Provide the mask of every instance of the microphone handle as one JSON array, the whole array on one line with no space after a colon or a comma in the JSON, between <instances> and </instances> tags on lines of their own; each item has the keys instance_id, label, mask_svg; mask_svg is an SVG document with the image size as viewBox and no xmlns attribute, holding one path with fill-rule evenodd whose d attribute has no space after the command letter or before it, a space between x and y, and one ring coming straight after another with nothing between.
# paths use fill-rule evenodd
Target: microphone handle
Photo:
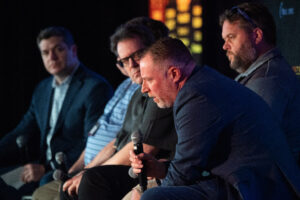
<instances>
[{"instance_id":1,"label":"microphone handle","mask_svg":"<svg viewBox=\"0 0 300 200\"><path fill-rule=\"evenodd\" d=\"M147 189L147 183L146 170L144 167L139 175L138 173L139 182L142 192L146 191Z\"/></svg>"},{"instance_id":2,"label":"microphone handle","mask_svg":"<svg viewBox=\"0 0 300 200\"><path fill-rule=\"evenodd\" d=\"M146 169L147 168L143 167L141 171L142 172L138 174L139 183L142 191L144 192L147 188L147 182ZM134 145L134 151L136 155L141 154L139 153L143 153L143 144L139 142ZM142 162L144 167L145 166L144 160L143 162Z\"/></svg>"}]
</instances>

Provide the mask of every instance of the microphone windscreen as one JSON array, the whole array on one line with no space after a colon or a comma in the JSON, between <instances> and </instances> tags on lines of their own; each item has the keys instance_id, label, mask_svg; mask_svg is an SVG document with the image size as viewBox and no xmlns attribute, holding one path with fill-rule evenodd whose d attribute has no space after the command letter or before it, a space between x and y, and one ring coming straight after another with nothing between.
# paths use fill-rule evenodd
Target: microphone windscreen
<instances>
[{"instance_id":1,"label":"microphone windscreen","mask_svg":"<svg viewBox=\"0 0 300 200\"><path fill-rule=\"evenodd\" d=\"M56 169L53 173L52 177L53 177L54 180L59 180L64 182L70 178L68 174L59 169Z\"/></svg>"},{"instance_id":2,"label":"microphone windscreen","mask_svg":"<svg viewBox=\"0 0 300 200\"><path fill-rule=\"evenodd\" d=\"M62 172L61 170L56 170L54 171L52 176L54 180L61 180Z\"/></svg>"},{"instance_id":3,"label":"microphone windscreen","mask_svg":"<svg viewBox=\"0 0 300 200\"><path fill-rule=\"evenodd\" d=\"M134 179L136 179L138 176L138 174L136 174L133 172L133 168L131 166L128 171L129 176Z\"/></svg>"},{"instance_id":4,"label":"microphone windscreen","mask_svg":"<svg viewBox=\"0 0 300 200\"><path fill-rule=\"evenodd\" d=\"M57 152L55 155L55 159L58 164L61 165L64 161L64 153L62 152Z\"/></svg>"},{"instance_id":5,"label":"microphone windscreen","mask_svg":"<svg viewBox=\"0 0 300 200\"><path fill-rule=\"evenodd\" d=\"M16 142L18 147L21 148L25 146L27 142L27 138L23 135L20 136L19 135L16 139Z\"/></svg>"},{"instance_id":6,"label":"microphone windscreen","mask_svg":"<svg viewBox=\"0 0 300 200\"><path fill-rule=\"evenodd\" d=\"M142 142L142 138L140 133L137 131L133 132L131 135L131 139L134 145L135 144Z\"/></svg>"}]
</instances>

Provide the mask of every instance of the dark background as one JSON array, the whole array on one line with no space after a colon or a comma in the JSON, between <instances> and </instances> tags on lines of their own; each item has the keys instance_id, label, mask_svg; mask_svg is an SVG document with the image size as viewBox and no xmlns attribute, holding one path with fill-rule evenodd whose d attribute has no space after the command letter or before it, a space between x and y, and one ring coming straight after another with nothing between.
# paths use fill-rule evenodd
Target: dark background
<instances>
[{"instance_id":1,"label":"dark background","mask_svg":"<svg viewBox=\"0 0 300 200\"><path fill-rule=\"evenodd\" d=\"M39 31L48 26L57 25L67 27L73 34L78 47L78 54L81 61L88 67L104 76L115 88L124 78L115 66L115 58L109 49L109 36L113 33L117 26L134 17L141 16L148 16L148 0L125 0L75 1L53 0L49 1L41 0L36 2L21 0L4 0L0 2L0 36L1 40L0 47L0 84L2 93L1 98L1 122L0 137L16 126L28 108L31 99L32 93L37 83L48 75L44 69L40 55L36 44L35 39ZM229 0L203 0L203 51L202 60L203 64L207 64L229 77L232 78L237 74L228 68L228 61L222 48L221 29L218 24L218 16L223 10L245 1ZM292 65L300 65L299 20L300 16L298 12L300 5L299 0L260 0L269 7L275 18L278 28L278 46L281 48L284 55ZM294 8L293 13L284 16L280 15L280 8Z\"/></svg>"}]
</instances>

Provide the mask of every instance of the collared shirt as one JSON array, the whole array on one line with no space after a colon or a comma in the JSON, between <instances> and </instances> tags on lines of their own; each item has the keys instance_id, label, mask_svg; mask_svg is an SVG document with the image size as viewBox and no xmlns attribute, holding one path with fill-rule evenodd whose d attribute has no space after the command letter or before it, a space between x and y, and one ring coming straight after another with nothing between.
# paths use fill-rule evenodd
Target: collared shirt
<instances>
[{"instance_id":1,"label":"collared shirt","mask_svg":"<svg viewBox=\"0 0 300 200\"><path fill-rule=\"evenodd\" d=\"M91 162L96 155L110 142L114 139L121 128L124 120L128 105L134 92L140 87L139 85L134 83L128 78L122 82L115 92L112 98L105 107L103 115L99 118L97 123L91 130L88 137L86 146L85 151L84 161L86 165Z\"/></svg>"},{"instance_id":2,"label":"collared shirt","mask_svg":"<svg viewBox=\"0 0 300 200\"><path fill-rule=\"evenodd\" d=\"M75 68L70 75L66 77L64 81L59 85L57 83L55 79L56 78L53 78L52 87L54 89L53 96L52 106L50 118L49 123L49 127L50 129L46 139L47 149L46 154L47 160L51 160L52 158L51 145L50 147L52 137L53 137L54 132L57 120L65 98L67 92L71 82L72 77L75 72L78 68L79 65L75 67Z\"/></svg>"},{"instance_id":3,"label":"collared shirt","mask_svg":"<svg viewBox=\"0 0 300 200\"><path fill-rule=\"evenodd\" d=\"M264 54L257 58L259 59L255 60L246 71L238 75L235 79L235 81L240 82L241 80L242 79L248 76L254 72L254 71L260 67L262 67L263 63L264 63L269 60L273 57L279 54L279 53L278 49L274 48Z\"/></svg>"}]
</instances>

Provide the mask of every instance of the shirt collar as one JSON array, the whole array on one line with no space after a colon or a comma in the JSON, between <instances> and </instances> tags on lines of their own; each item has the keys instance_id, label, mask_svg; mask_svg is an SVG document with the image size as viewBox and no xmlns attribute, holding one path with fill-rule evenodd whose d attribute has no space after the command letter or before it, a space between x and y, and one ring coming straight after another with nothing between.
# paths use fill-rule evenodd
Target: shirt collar
<instances>
[{"instance_id":1,"label":"shirt collar","mask_svg":"<svg viewBox=\"0 0 300 200\"><path fill-rule=\"evenodd\" d=\"M55 80L55 78L53 78L52 83L52 87L55 88L60 86L69 84L70 83L73 76L77 70L79 66L79 65L80 64L76 65L72 72L66 77L60 85L57 84Z\"/></svg>"},{"instance_id":2,"label":"shirt collar","mask_svg":"<svg viewBox=\"0 0 300 200\"><path fill-rule=\"evenodd\" d=\"M272 49L268 51L264 54L258 57L250 66L246 71L238 75L235 79L237 81L241 78L249 76L249 75L257 69L262 66L262 64L276 56L280 55L280 51L276 48L272 48Z\"/></svg>"}]
</instances>

